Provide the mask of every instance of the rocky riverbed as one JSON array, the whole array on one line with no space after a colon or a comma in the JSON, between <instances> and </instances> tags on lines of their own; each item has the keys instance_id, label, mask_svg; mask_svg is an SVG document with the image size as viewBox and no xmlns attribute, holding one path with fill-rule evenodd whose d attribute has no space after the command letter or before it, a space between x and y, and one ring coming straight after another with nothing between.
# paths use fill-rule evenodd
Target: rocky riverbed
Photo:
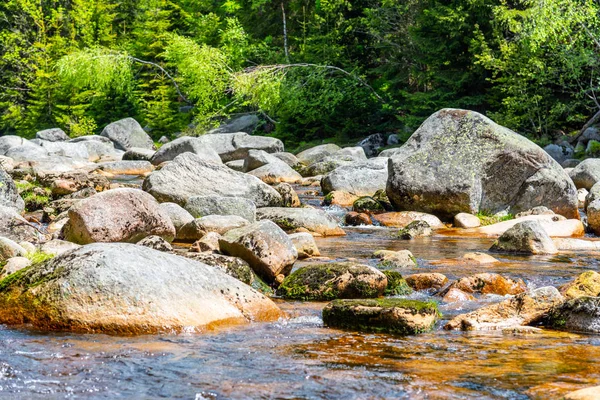
<instances>
[{"instance_id":1,"label":"rocky riverbed","mask_svg":"<svg viewBox=\"0 0 600 400\"><path fill-rule=\"evenodd\" d=\"M591 165L567 170L536 145L474 112L445 109L433 115L404 145L368 159L362 147L319 146L292 156L277 139L237 133L222 133L176 139L155 151L143 130L131 119L107 126L101 136L70 140L55 132L41 132L36 140L0 136L0 266L0 340L0 397L36 397L305 398L593 398L599 380L600 282L595 207L597 190ZM575 178L588 170L584 186Z\"/></svg>"}]
</instances>

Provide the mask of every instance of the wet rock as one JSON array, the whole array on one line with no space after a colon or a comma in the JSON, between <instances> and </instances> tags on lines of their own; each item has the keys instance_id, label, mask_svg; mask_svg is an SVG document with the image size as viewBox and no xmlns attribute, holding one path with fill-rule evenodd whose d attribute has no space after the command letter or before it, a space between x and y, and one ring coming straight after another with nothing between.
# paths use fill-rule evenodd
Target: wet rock
<instances>
[{"instance_id":1,"label":"wet rock","mask_svg":"<svg viewBox=\"0 0 600 400\"><path fill-rule=\"evenodd\" d=\"M586 296L596 297L600 296L600 274L594 271L586 271L578 276L575 280L568 283L560 287L559 289L562 295L567 299L571 299Z\"/></svg>"},{"instance_id":2,"label":"wet rock","mask_svg":"<svg viewBox=\"0 0 600 400\"><path fill-rule=\"evenodd\" d=\"M438 273L419 273L417 274L413 274L405 277L406 281L413 289L418 291L425 290L438 290L445 286L449 279L445 275Z\"/></svg>"},{"instance_id":3,"label":"wet rock","mask_svg":"<svg viewBox=\"0 0 600 400\"><path fill-rule=\"evenodd\" d=\"M51 128L53 129L48 129L36 132L36 138L39 139L48 141L53 142L64 141L68 141L70 138L62 129L58 128Z\"/></svg>"},{"instance_id":4,"label":"wet rock","mask_svg":"<svg viewBox=\"0 0 600 400\"><path fill-rule=\"evenodd\" d=\"M377 157L368 160L338 167L324 176L321 182L322 189L325 194L335 191L343 191L358 196L370 196L379 190L385 190L388 177L388 158L381 157Z\"/></svg>"},{"instance_id":5,"label":"wet rock","mask_svg":"<svg viewBox=\"0 0 600 400\"><path fill-rule=\"evenodd\" d=\"M210 196L194 196L189 198L185 205L185 209L195 218L211 215L220 215L224 216L229 215L238 216L243 218L250 222L256 221L256 206L253 201L244 198L236 197Z\"/></svg>"},{"instance_id":6,"label":"wet rock","mask_svg":"<svg viewBox=\"0 0 600 400\"><path fill-rule=\"evenodd\" d=\"M467 253L463 255L460 259L470 264L476 264L480 265L491 264L499 262L500 261L488 254L480 252L475 252L471 253Z\"/></svg>"},{"instance_id":7,"label":"wet rock","mask_svg":"<svg viewBox=\"0 0 600 400\"><path fill-rule=\"evenodd\" d=\"M144 180L143 189L152 195L161 202L172 202L182 205L186 204L189 198L195 196L217 196L246 198L253 201L257 207L274 206L281 204L281 197L277 191L255 177L242 173L234 171L224 165L206 162L197 155L192 153L185 153L178 156L170 163L158 171L153 172Z\"/></svg>"},{"instance_id":8,"label":"wet rock","mask_svg":"<svg viewBox=\"0 0 600 400\"><path fill-rule=\"evenodd\" d=\"M202 253L207 252L211 253L214 252L218 252L220 249L219 245L219 241L223 237L219 233L215 232L207 232L202 238L193 243L189 250L191 252Z\"/></svg>"},{"instance_id":9,"label":"wet rock","mask_svg":"<svg viewBox=\"0 0 600 400\"><path fill-rule=\"evenodd\" d=\"M194 330L200 332L220 327L247 323L251 321L272 321L282 316L282 312L273 302L244 284L213 267L186 258L136 245L121 243L95 243L57 257L50 261L29 268L0 291L0 322L8 324L22 324L26 322L39 329L120 334L150 334L160 332L168 333Z\"/></svg>"},{"instance_id":10,"label":"wet rock","mask_svg":"<svg viewBox=\"0 0 600 400\"><path fill-rule=\"evenodd\" d=\"M334 144L325 144L323 145L319 145L301 152L296 155L297 159L302 163L306 165L310 165L320 161L326 157L342 149Z\"/></svg>"},{"instance_id":11,"label":"wet rock","mask_svg":"<svg viewBox=\"0 0 600 400\"><path fill-rule=\"evenodd\" d=\"M86 244L96 242L126 242L135 243L147 236L156 235L168 241L172 241L175 236L175 229L168 215L163 212L154 198L141 190L124 188L102 192L83 200L69 210L69 220L65 225L62 232L66 240L79 244Z\"/></svg>"},{"instance_id":12,"label":"wet rock","mask_svg":"<svg viewBox=\"0 0 600 400\"><path fill-rule=\"evenodd\" d=\"M344 220L345 224L349 226L359 226L363 225L365 226L372 225L371 217L365 213L350 212L345 215Z\"/></svg>"},{"instance_id":13,"label":"wet rock","mask_svg":"<svg viewBox=\"0 0 600 400\"><path fill-rule=\"evenodd\" d=\"M445 294L442 299L443 302L448 303L472 301L476 300L474 296L459 289L452 287Z\"/></svg>"},{"instance_id":14,"label":"wet rock","mask_svg":"<svg viewBox=\"0 0 600 400\"><path fill-rule=\"evenodd\" d=\"M158 236L148 236L136 243L138 245L147 247L158 251L167 252L172 252L173 248L169 242Z\"/></svg>"},{"instance_id":15,"label":"wet rock","mask_svg":"<svg viewBox=\"0 0 600 400\"><path fill-rule=\"evenodd\" d=\"M195 219L190 213L176 203L172 203L166 202L159 205L160 209L168 216L176 230L176 234L178 234L182 227L187 224L191 222Z\"/></svg>"},{"instance_id":16,"label":"wet rock","mask_svg":"<svg viewBox=\"0 0 600 400\"><path fill-rule=\"evenodd\" d=\"M325 196L323 201L323 205L328 206L335 205L339 206L344 207L352 206L358 197L354 195L347 192L341 191L331 191Z\"/></svg>"},{"instance_id":17,"label":"wet rock","mask_svg":"<svg viewBox=\"0 0 600 400\"><path fill-rule=\"evenodd\" d=\"M116 162L107 162L99 164L99 169L107 173L114 175L143 175L152 172L154 169L153 165L147 161L118 161Z\"/></svg>"},{"instance_id":18,"label":"wet rock","mask_svg":"<svg viewBox=\"0 0 600 400\"><path fill-rule=\"evenodd\" d=\"M127 161L150 161L156 152L154 149L138 148L134 147L127 150L123 155L122 160Z\"/></svg>"},{"instance_id":19,"label":"wet rock","mask_svg":"<svg viewBox=\"0 0 600 400\"><path fill-rule=\"evenodd\" d=\"M359 213L380 213L384 211L383 206L377 201L371 197L367 196L363 196L356 200L353 204L353 211Z\"/></svg>"},{"instance_id":20,"label":"wet rock","mask_svg":"<svg viewBox=\"0 0 600 400\"><path fill-rule=\"evenodd\" d=\"M337 221L327 213L322 210L311 208L294 208L272 207L266 207L257 209L257 220L268 220L272 221L287 232L291 232L306 231L324 236L332 236L345 235L345 233L339 226Z\"/></svg>"},{"instance_id":21,"label":"wet rock","mask_svg":"<svg viewBox=\"0 0 600 400\"><path fill-rule=\"evenodd\" d=\"M365 154L370 157L377 155L379 149L386 145L386 139L384 133L377 133L368 136L368 137L360 141L358 144L360 146L364 149Z\"/></svg>"},{"instance_id":22,"label":"wet rock","mask_svg":"<svg viewBox=\"0 0 600 400\"><path fill-rule=\"evenodd\" d=\"M557 303L554 308L549 314L546 321L552 328L575 332L592 333L600 333L600 297L581 296L567 301L559 305Z\"/></svg>"},{"instance_id":23,"label":"wet rock","mask_svg":"<svg viewBox=\"0 0 600 400\"><path fill-rule=\"evenodd\" d=\"M384 250L378 250L373 253L373 257L374 257L380 260L380 261L376 267L380 269L413 268L417 266L417 263L415 258L411 252L407 250L394 251Z\"/></svg>"},{"instance_id":24,"label":"wet rock","mask_svg":"<svg viewBox=\"0 0 600 400\"><path fill-rule=\"evenodd\" d=\"M80 249L81 245L66 241L62 240L54 239L42 244L41 251L46 254L57 256L72 250Z\"/></svg>"},{"instance_id":25,"label":"wet rock","mask_svg":"<svg viewBox=\"0 0 600 400\"><path fill-rule=\"evenodd\" d=\"M591 387L582 389L568 393L564 398L564 400L596 400L600 399L600 386Z\"/></svg>"},{"instance_id":26,"label":"wet rock","mask_svg":"<svg viewBox=\"0 0 600 400\"><path fill-rule=\"evenodd\" d=\"M526 221L517 224L510 228L496 241L490 249L492 251L510 253L539 254L554 254L558 252L552 240L538 221Z\"/></svg>"},{"instance_id":27,"label":"wet rock","mask_svg":"<svg viewBox=\"0 0 600 400\"><path fill-rule=\"evenodd\" d=\"M248 172L248 174L256 177L268 184L281 183L283 182L288 183L296 183L303 179L301 175L282 161L277 161L279 162L270 163L252 170Z\"/></svg>"},{"instance_id":28,"label":"wet rock","mask_svg":"<svg viewBox=\"0 0 600 400\"><path fill-rule=\"evenodd\" d=\"M473 228L480 227L481 223L480 219L476 216L471 214L465 213L460 213L454 216L454 226L460 228Z\"/></svg>"},{"instance_id":29,"label":"wet rock","mask_svg":"<svg viewBox=\"0 0 600 400\"><path fill-rule=\"evenodd\" d=\"M281 207L299 207L302 205L300 200L296 192L290 184L286 183L277 183L271 187L276 190L280 195L282 199Z\"/></svg>"},{"instance_id":30,"label":"wet rock","mask_svg":"<svg viewBox=\"0 0 600 400\"><path fill-rule=\"evenodd\" d=\"M372 198L379 202L387 212L393 211L393 207L389 199L385 190L379 190L373 194Z\"/></svg>"},{"instance_id":31,"label":"wet rock","mask_svg":"<svg viewBox=\"0 0 600 400\"><path fill-rule=\"evenodd\" d=\"M109 138L114 143L116 148L126 151L133 147L141 148L152 149L154 144L152 140L135 119L131 118L126 118L107 125L103 130L100 135Z\"/></svg>"},{"instance_id":32,"label":"wet rock","mask_svg":"<svg viewBox=\"0 0 600 400\"><path fill-rule=\"evenodd\" d=\"M0 262L4 261L10 258L19 256L23 256L26 254L26 250L20 245L16 242L8 238L4 237L0 237Z\"/></svg>"},{"instance_id":33,"label":"wet rock","mask_svg":"<svg viewBox=\"0 0 600 400\"><path fill-rule=\"evenodd\" d=\"M9 258L3 268L1 268L0 279L1 280L12 274L13 274L30 266L32 262L27 258L18 256L16 257Z\"/></svg>"},{"instance_id":34,"label":"wet rock","mask_svg":"<svg viewBox=\"0 0 600 400\"><path fill-rule=\"evenodd\" d=\"M383 295L388 296L403 296L410 295L413 291L406 281L398 271L390 270L384 270L383 273L387 279L387 285Z\"/></svg>"},{"instance_id":35,"label":"wet rock","mask_svg":"<svg viewBox=\"0 0 600 400\"><path fill-rule=\"evenodd\" d=\"M162 146L152 157L150 161L154 165L158 165L164 162L173 160L179 155L188 152L195 154L204 161L218 164L222 164L220 156L213 148L206 145L201 139L197 138L184 136L174 140Z\"/></svg>"},{"instance_id":36,"label":"wet rock","mask_svg":"<svg viewBox=\"0 0 600 400\"><path fill-rule=\"evenodd\" d=\"M209 131L208 134L219 134L232 133L239 132L252 133L260 122L259 118L256 115L253 114L249 115L245 115L229 120L225 123L216 128Z\"/></svg>"},{"instance_id":37,"label":"wet rock","mask_svg":"<svg viewBox=\"0 0 600 400\"><path fill-rule=\"evenodd\" d=\"M273 282L279 273L287 276L298 256L297 251L286 233L271 221L260 221L253 224L227 232L219 242L221 251L225 254L241 258L247 262L256 273L269 283Z\"/></svg>"},{"instance_id":38,"label":"wet rock","mask_svg":"<svg viewBox=\"0 0 600 400\"><path fill-rule=\"evenodd\" d=\"M1 169L0 170L0 206L12 208L20 212L25 208L25 204L19 193L15 183L12 178L8 173Z\"/></svg>"},{"instance_id":39,"label":"wet rock","mask_svg":"<svg viewBox=\"0 0 600 400\"><path fill-rule=\"evenodd\" d=\"M513 327L533 324L542 320L553 307L563 302L563 298L555 287L543 287L514 297L493 305L487 306L466 314L462 314L454 318L445 325L443 329L450 330L500 330Z\"/></svg>"},{"instance_id":40,"label":"wet rock","mask_svg":"<svg viewBox=\"0 0 600 400\"><path fill-rule=\"evenodd\" d=\"M398 232L398 238L405 240L409 240L421 237L427 237L432 235L433 231L430 225L426 221L419 220L412 222Z\"/></svg>"},{"instance_id":41,"label":"wet rock","mask_svg":"<svg viewBox=\"0 0 600 400\"><path fill-rule=\"evenodd\" d=\"M303 232L291 234L290 233L289 237L292 242L298 253L298 258L301 259L320 256L320 252L315 241L314 237L309 233Z\"/></svg>"},{"instance_id":42,"label":"wet rock","mask_svg":"<svg viewBox=\"0 0 600 400\"><path fill-rule=\"evenodd\" d=\"M543 329L534 327L526 326L513 326L515 327L504 328L502 329L502 333L506 335L524 336L531 335L535 335L543 333Z\"/></svg>"},{"instance_id":43,"label":"wet rock","mask_svg":"<svg viewBox=\"0 0 600 400\"><path fill-rule=\"evenodd\" d=\"M434 326L440 315L436 303L393 298L391 299L338 300L332 302L323 309L323 321L328 327L373 332L382 332L409 335L430 331Z\"/></svg>"},{"instance_id":44,"label":"wet rock","mask_svg":"<svg viewBox=\"0 0 600 400\"><path fill-rule=\"evenodd\" d=\"M382 225L388 227L403 228L413 222L418 220L427 222L433 229L439 229L444 227L443 223L437 217L430 214L410 211L403 211L401 212L390 212L374 215L373 218Z\"/></svg>"},{"instance_id":45,"label":"wet rock","mask_svg":"<svg viewBox=\"0 0 600 400\"><path fill-rule=\"evenodd\" d=\"M476 214L484 209L493 213L508 209L514 214L542 204L568 218L578 217L576 189L562 167L545 152L523 136L497 124L480 114L472 111L452 109L443 109L430 116L390 160L387 193L396 209L428 212L444 218L450 218L461 212Z\"/></svg>"},{"instance_id":46,"label":"wet rock","mask_svg":"<svg viewBox=\"0 0 600 400\"><path fill-rule=\"evenodd\" d=\"M0 206L0 235L18 242L19 241L37 242L40 235L38 230L24 219L14 208Z\"/></svg>"},{"instance_id":47,"label":"wet rock","mask_svg":"<svg viewBox=\"0 0 600 400\"><path fill-rule=\"evenodd\" d=\"M457 288L467 293L486 294L509 295L515 295L524 292L527 288L522 279L514 280L495 273L480 273L467 277L463 277L452 283L451 288Z\"/></svg>"},{"instance_id":48,"label":"wet rock","mask_svg":"<svg viewBox=\"0 0 600 400\"><path fill-rule=\"evenodd\" d=\"M386 276L375 268L365 265L347 262L341 263L315 264L303 266L287 277L279 287L277 291L278 295L288 299L309 300L329 300L341 298L374 298L383 295L388 283Z\"/></svg>"}]
</instances>

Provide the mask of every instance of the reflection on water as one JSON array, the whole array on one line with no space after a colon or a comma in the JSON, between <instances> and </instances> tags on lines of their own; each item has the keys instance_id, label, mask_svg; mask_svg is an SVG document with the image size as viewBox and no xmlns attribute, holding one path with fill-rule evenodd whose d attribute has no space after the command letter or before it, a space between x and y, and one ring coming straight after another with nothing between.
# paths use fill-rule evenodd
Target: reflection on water
<instances>
[{"instance_id":1,"label":"reflection on water","mask_svg":"<svg viewBox=\"0 0 600 400\"><path fill-rule=\"evenodd\" d=\"M440 329L444 321L440 321L435 332L409 337L380 334L365 334L328 329L322 326L321 310L325 303L276 301L290 315L290 319L273 323L254 324L223 332L201 335L118 337L61 333L44 333L0 326L0 398L153 398L220 399L278 398L287 399L386 399L390 398L427 399L473 398L482 399L539 399L558 398L568 391L600 384L600 337L547 331L539 335L517 336L498 332L478 333L447 332ZM499 256L501 263L484 266L468 266L451 263L431 264L433 260L454 258L473 251L486 251L492 243L491 239L465 238L438 236L410 241L393 239L393 230L381 228L350 228L346 237L316 239L322 254L334 258L354 258L370 264L372 251L380 249L409 249L418 259L419 266L405 272L440 272L454 278L485 271L496 272L523 279L532 287L562 284L587 269L598 270L598 260L592 254L562 254L558 256L514 257ZM501 296L489 296L476 302L441 306L445 321L454 315L482 306L482 302L500 301Z\"/></svg>"}]
</instances>

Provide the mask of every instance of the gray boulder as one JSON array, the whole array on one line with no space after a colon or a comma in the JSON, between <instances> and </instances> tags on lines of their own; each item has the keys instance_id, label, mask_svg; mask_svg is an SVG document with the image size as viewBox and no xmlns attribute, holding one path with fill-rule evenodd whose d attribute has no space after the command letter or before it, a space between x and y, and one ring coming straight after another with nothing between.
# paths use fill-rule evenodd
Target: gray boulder
<instances>
[{"instance_id":1,"label":"gray boulder","mask_svg":"<svg viewBox=\"0 0 600 400\"><path fill-rule=\"evenodd\" d=\"M283 161L291 167L294 168L298 168L302 164L298 159L296 156L291 153L283 152L276 152L278 153L273 153L272 155Z\"/></svg>"},{"instance_id":2,"label":"gray boulder","mask_svg":"<svg viewBox=\"0 0 600 400\"><path fill-rule=\"evenodd\" d=\"M0 237L0 263L5 261L10 258L20 256L24 256L27 252L23 247L14 241L8 238L4 237Z\"/></svg>"},{"instance_id":3,"label":"gray boulder","mask_svg":"<svg viewBox=\"0 0 600 400\"><path fill-rule=\"evenodd\" d=\"M198 138L205 144L213 148L219 155L223 162L244 159L252 149L257 150L263 150L269 153L281 152L284 148L283 143L278 139L260 136L252 136L242 132L237 133L223 134L211 134L203 135Z\"/></svg>"},{"instance_id":4,"label":"gray boulder","mask_svg":"<svg viewBox=\"0 0 600 400\"><path fill-rule=\"evenodd\" d=\"M572 159L574 155L574 148L568 143L564 142L559 144L553 144L547 145L544 149L553 159L560 163L561 163L568 159Z\"/></svg>"},{"instance_id":5,"label":"gray boulder","mask_svg":"<svg viewBox=\"0 0 600 400\"><path fill-rule=\"evenodd\" d=\"M315 241L314 237L309 233L303 232L291 234L290 233L289 237L292 242L298 253L298 258L301 259L320 256L320 252Z\"/></svg>"},{"instance_id":6,"label":"gray boulder","mask_svg":"<svg viewBox=\"0 0 600 400\"><path fill-rule=\"evenodd\" d=\"M16 162L31 161L43 160L49 158L49 152L43 147L33 143L30 141L25 141L22 145L11 147L3 154L12 159Z\"/></svg>"},{"instance_id":7,"label":"gray boulder","mask_svg":"<svg viewBox=\"0 0 600 400\"><path fill-rule=\"evenodd\" d=\"M18 211L23 211L24 207L24 202L19 194L15 183L10 175L2 169L0 169L0 206L9 207L14 209Z\"/></svg>"},{"instance_id":8,"label":"gray boulder","mask_svg":"<svg viewBox=\"0 0 600 400\"><path fill-rule=\"evenodd\" d=\"M282 163L287 164L278 158L262 150L254 150L252 149L248 151L248 156L244 159L243 172L248 172L261 167L267 165L271 163Z\"/></svg>"},{"instance_id":9,"label":"gray boulder","mask_svg":"<svg viewBox=\"0 0 600 400\"><path fill-rule=\"evenodd\" d=\"M235 161L230 161L225 163L228 167L236 171L240 172L244 172L244 160L233 160Z\"/></svg>"},{"instance_id":10,"label":"gray boulder","mask_svg":"<svg viewBox=\"0 0 600 400\"><path fill-rule=\"evenodd\" d=\"M549 325L555 328L569 331L587 333L600 333L600 297L595 297L583 296L568 301L557 307L551 312L548 318Z\"/></svg>"},{"instance_id":11,"label":"gray boulder","mask_svg":"<svg viewBox=\"0 0 600 400\"><path fill-rule=\"evenodd\" d=\"M322 178L321 185L324 194L334 191L342 191L353 194L357 196L369 196L382 189L385 190L388 177L388 158L377 157L360 163L355 163L337 168Z\"/></svg>"},{"instance_id":12,"label":"gray boulder","mask_svg":"<svg viewBox=\"0 0 600 400\"><path fill-rule=\"evenodd\" d=\"M558 252L552 240L539 221L533 220L518 223L502 234L489 250L491 251L513 253L538 254L554 254Z\"/></svg>"},{"instance_id":13,"label":"gray boulder","mask_svg":"<svg viewBox=\"0 0 600 400\"><path fill-rule=\"evenodd\" d=\"M260 121L256 115L252 114L253 115L245 115L228 121L217 128L209 131L208 134L219 134L240 132L244 132L249 134L252 133Z\"/></svg>"},{"instance_id":14,"label":"gray boulder","mask_svg":"<svg viewBox=\"0 0 600 400\"><path fill-rule=\"evenodd\" d=\"M0 323L11 324L22 324L26 322L39 329L63 330L92 333L106 333L123 335L182 332L192 330L200 332L226 325L244 324L253 321L272 321L282 316L282 312L273 302L246 285L213 267L182 257L131 244L98 244L89 245L30 268L7 287L0 290L0 301L3 305L0 311Z\"/></svg>"},{"instance_id":15,"label":"gray boulder","mask_svg":"<svg viewBox=\"0 0 600 400\"><path fill-rule=\"evenodd\" d=\"M240 197L252 200L259 207L281 204L281 196L272 188L255 177L232 170L224 165L207 162L197 155L192 153L185 153L178 156L170 163L161 169L150 174L143 182L143 189L154 196L159 202L172 202L182 205L186 204L189 198L195 196L209 196Z\"/></svg>"},{"instance_id":16,"label":"gray boulder","mask_svg":"<svg viewBox=\"0 0 600 400\"><path fill-rule=\"evenodd\" d=\"M267 184L282 183L295 183L302 180L302 175L283 162L278 160L279 161L267 164L248 172L248 174L256 177Z\"/></svg>"},{"instance_id":17,"label":"gray boulder","mask_svg":"<svg viewBox=\"0 0 600 400\"><path fill-rule=\"evenodd\" d=\"M57 239L54 239L47 242L42 245L41 250L43 253L52 255L57 256L67 252L81 248L81 245L66 241Z\"/></svg>"},{"instance_id":18,"label":"gray boulder","mask_svg":"<svg viewBox=\"0 0 600 400\"><path fill-rule=\"evenodd\" d=\"M342 149L334 144L325 144L323 145L319 145L301 152L296 155L297 159L302 163L306 165L310 165L320 161L326 157Z\"/></svg>"},{"instance_id":19,"label":"gray boulder","mask_svg":"<svg viewBox=\"0 0 600 400\"><path fill-rule=\"evenodd\" d=\"M324 211L319 209L309 208L266 207L257 209L257 220L268 220L272 221L288 232L310 232L325 236L332 236L345 235L345 233L336 220Z\"/></svg>"},{"instance_id":20,"label":"gray boulder","mask_svg":"<svg viewBox=\"0 0 600 400\"><path fill-rule=\"evenodd\" d=\"M70 139L62 129L58 128L51 128L53 129L48 129L36 132L36 138L39 139L48 141L52 142L67 141Z\"/></svg>"},{"instance_id":21,"label":"gray boulder","mask_svg":"<svg viewBox=\"0 0 600 400\"><path fill-rule=\"evenodd\" d=\"M482 210L494 213L508 209L514 213L542 205L568 218L578 217L576 188L560 165L539 147L527 139L473 111L450 109L443 109L430 116L389 161L389 175L387 185L387 193L390 200L397 209L428 212L448 219L461 212L475 214Z\"/></svg>"},{"instance_id":22,"label":"gray boulder","mask_svg":"<svg viewBox=\"0 0 600 400\"><path fill-rule=\"evenodd\" d=\"M155 235L163 238L168 241L172 241L176 233L174 226L168 215L161 209L154 198L141 190L124 188L102 192L82 200L68 210L69 220L63 228L62 234L66 240L79 244L87 244L97 242L126 242L135 243L147 236Z\"/></svg>"},{"instance_id":23,"label":"gray boulder","mask_svg":"<svg viewBox=\"0 0 600 400\"><path fill-rule=\"evenodd\" d=\"M172 252L173 248L170 243L165 240L161 237L152 235L153 236L148 236L136 243L137 245L147 247L158 251L167 252Z\"/></svg>"},{"instance_id":24,"label":"gray boulder","mask_svg":"<svg viewBox=\"0 0 600 400\"><path fill-rule=\"evenodd\" d=\"M150 161L156 152L151 149L139 148L131 148L124 153L122 158L123 160L144 161Z\"/></svg>"},{"instance_id":25,"label":"gray boulder","mask_svg":"<svg viewBox=\"0 0 600 400\"><path fill-rule=\"evenodd\" d=\"M139 176L144 175L151 172L155 169L153 165L148 161L139 161L128 160L124 161L116 161L100 163L98 169L110 174L115 175L135 175Z\"/></svg>"},{"instance_id":26,"label":"gray boulder","mask_svg":"<svg viewBox=\"0 0 600 400\"><path fill-rule=\"evenodd\" d=\"M236 197L210 196L194 196L189 198L185 205L185 209L195 218L211 215L235 215L243 218L250 222L255 222L256 218L256 206L253 201L244 198Z\"/></svg>"},{"instance_id":27,"label":"gray boulder","mask_svg":"<svg viewBox=\"0 0 600 400\"><path fill-rule=\"evenodd\" d=\"M5 155L11 148L25 145L32 144L30 141L21 137L13 135L9 135L5 136L0 136L0 155Z\"/></svg>"},{"instance_id":28,"label":"gray boulder","mask_svg":"<svg viewBox=\"0 0 600 400\"><path fill-rule=\"evenodd\" d=\"M41 235L38 230L24 219L15 209L10 207L0 206L0 236L5 237L17 242L25 241L35 243Z\"/></svg>"},{"instance_id":29,"label":"gray boulder","mask_svg":"<svg viewBox=\"0 0 600 400\"><path fill-rule=\"evenodd\" d=\"M600 159L586 159L575 167L569 174L574 183L577 188L584 188L590 190L594 184L600 181Z\"/></svg>"},{"instance_id":30,"label":"gray boulder","mask_svg":"<svg viewBox=\"0 0 600 400\"><path fill-rule=\"evenodd\" d=\"M377 155L379 148L384 147L386 143L385 135L381 133L378 133L371 135L359 142L358 145L364 148L364 150L367 156L372 157Z\"/></svg>"},{"instance_id":31,"label":"gray boulder","mask_svg":"<svg viewBox=\"0 0 600 400\"><path fill-rule=\"evenodd\" d=\"M162 146L154 155L151 159L152 164L158 165L166 161L171 161L177 156L186 152L194 153L205 161L220 164L222 163L218 153L211 147L206 145L201 139L193 137L188 137L184 136L174 140Z\"/></svg>"},{"instance_id":32,"label":"gray boulder","mask_svg":"<svg viewBox=\"0 0 600 400\"><path fill-rule=\"evenodd\" d=\"M90 155L87 148L85 144L81 143L59 142L55 142L40 140L40 146L44 148L48 152L49 156L60 156L73 158L77 159L88 160L90 159Z\"/></svg>"},{"instance_id":33,"label":"gray boulder","mask_svg":"<svg viewBox=\"0 0 600 400\"><path fill-rule=\"evenodd\" d=\"M187 224L191 222L195 219L189 212L179 205L175 203L166 202L159 205L159 206L163 212L167 215L173 224L177 233L182 227Z\"/></svg>"},{"instance_id":34,"label":"gray boulder","mask_svg":"<svg viewBox=\"0 0 600 400\"><path fill-rule=\"evenodd\" d=\"M154 144L150 137L136 120L132 118L126 118L112 123L106 126L101 133L101 135L110 139L114 143L116 148L126 151L134 147L152 149Z\"/></svg>"}]
</instances>

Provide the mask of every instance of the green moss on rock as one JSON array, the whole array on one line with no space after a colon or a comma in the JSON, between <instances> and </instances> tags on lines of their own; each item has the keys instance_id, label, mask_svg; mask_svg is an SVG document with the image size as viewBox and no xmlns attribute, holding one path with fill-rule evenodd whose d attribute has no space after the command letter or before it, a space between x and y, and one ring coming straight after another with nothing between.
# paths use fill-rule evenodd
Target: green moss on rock
<instances>
[{"instance_id":1,"label":"green moss on rock","mask_svg":"<svg viewBox=\"0 0 600 400\"><path fill-rule=\"evenodd\" d=\"M413 291L406 281L399 272L390 270L385 270L387 271L382 271L386 276L388 280L388 284L384 293L387 296L408 295L412 293Z\"/></svg>"}]
</instances>

